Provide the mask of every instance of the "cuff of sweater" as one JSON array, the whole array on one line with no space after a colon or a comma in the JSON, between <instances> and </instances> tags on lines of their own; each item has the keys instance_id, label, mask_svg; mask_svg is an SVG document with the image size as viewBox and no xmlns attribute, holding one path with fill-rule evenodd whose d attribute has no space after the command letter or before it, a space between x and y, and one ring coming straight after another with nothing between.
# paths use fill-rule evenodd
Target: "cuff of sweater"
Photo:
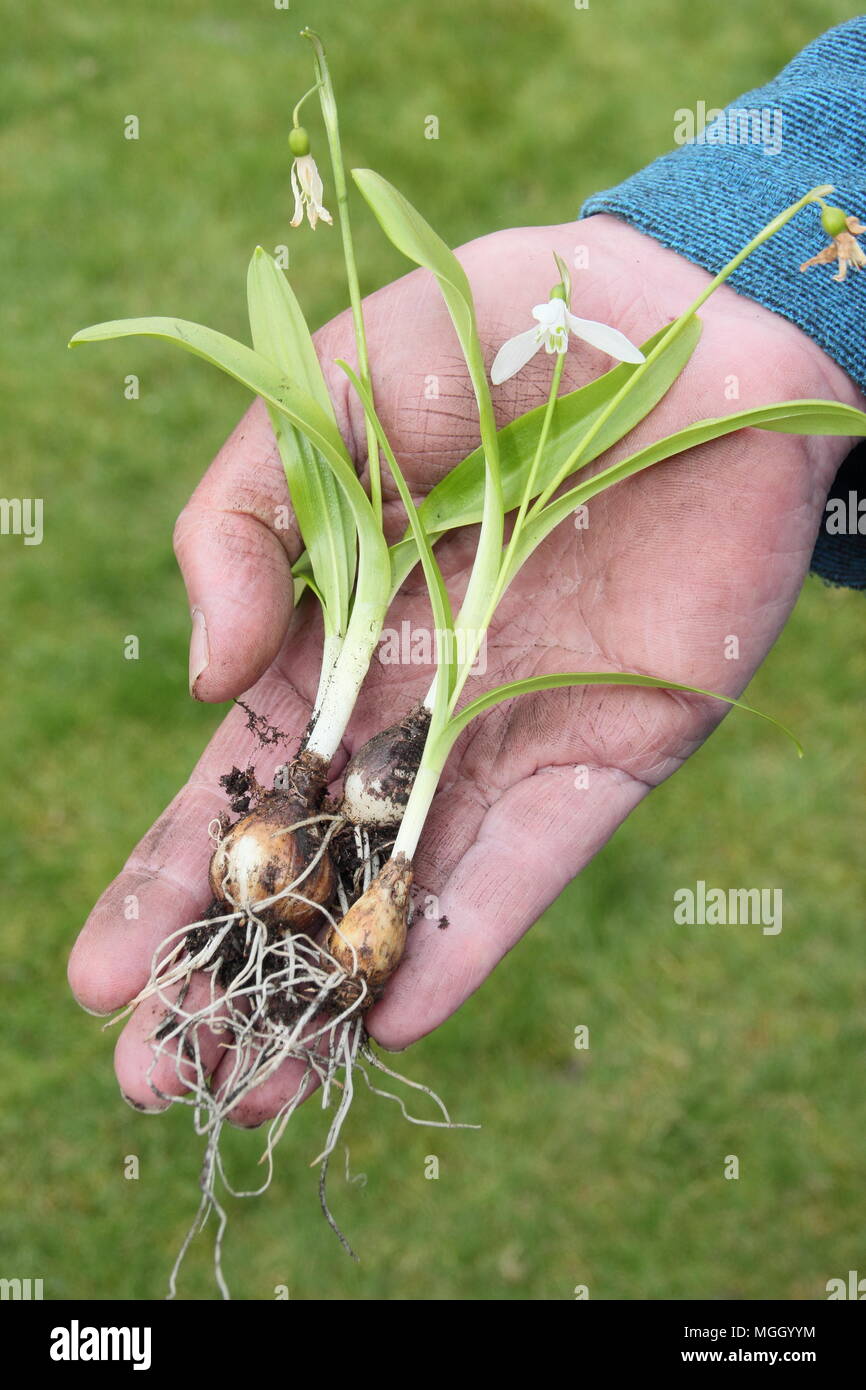
<instances>
[{"instance_id":1,"label":"cuff of sweater","mask_svg":"<svg viewBox=\"0 0 866 1390\"><path fill-rule=\"evenodd\" d=\"M711 273L717 273L769 220L817 184L832 184L836 190L829 200L850 214L866 218L862 175L866 162L866 118L861 95L866 82L866 17L860 17L827 32L802 51L772 82L739 98L720 114L711 111L702 132L693 129L698 113L677 111L674 139L689 140L616 187L591 196L580 210L583 217L603 213L614 214ZM801 273L798 266L829 244L816 208L806 208L744 262L729 281L733 288L792 321L812 338L862 389L866 391L866 274L851 274L843 284L832 278L838 267L823 264ZM830 582L866 588L866 562L862 537L828 535L822 525L812 567ZM855 472L863 480L863 449L852 454L846 483Z\"/></svg>"},{"instance_id":2,"label":"cuff of sweater","mask_svg":"<svg viewBox=\"0 0 866 1390\"><path fill-rule=\"evenodd\" d=\"M851 214L866 216L863 174L866 163L866 116L861 98L866 81L866 16L833 29L802 51L772 83L743 95L694 137L616 187L589 198L580 215L615 214L712 273L717 273L771 218L818 184L831 184L837 189L830 199ZM751 256L729 280L732 287L796 323L866 391L866 275L853 274L843 284L833 280L834 265L819 266L802 273L798 266L828 245L817 207L805 209ZM676 112L681 138L689 133L691 112Z\"/></svg>"},{"instance_id":3,"label":"cuff of sweater","mask_svg":"<svg viewBox=\"0 0 866 1390\"><path fill-rule=\"evenodd\" d=\"M866 591L866 502L863 495L863 483L866 476L866 444L860 443L848 456L839 470L828 498L812 557L811 570L829 584Z\"/></svg>"}]
</instances>

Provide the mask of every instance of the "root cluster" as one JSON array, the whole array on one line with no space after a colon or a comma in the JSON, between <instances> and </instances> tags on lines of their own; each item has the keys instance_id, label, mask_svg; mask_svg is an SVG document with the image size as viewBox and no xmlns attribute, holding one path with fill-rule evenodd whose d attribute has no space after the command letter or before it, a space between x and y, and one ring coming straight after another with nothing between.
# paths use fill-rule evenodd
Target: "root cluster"
<instances>
[{"instance_id":1,"label":"root cluster","mask_svg":"<svg viewBox=\"0 0 866 1390\"><path fill-rule=\"evenodd\" d=\"M328 1168L352 1104L358 1075L372 1093L396 1102L408 1122L439 1127L456 1127L443 1102L431 1090L392 1071L374 1051L365 1029L365 1012L381 989L365 940L350 926L375 893L389 843L380 831L373 845L367 830L349 824L337 811L320 811L275 829L279 839L305 837L314 848L295 877L273 895L234 900L231 873L223 875L220 901L215 901L206 917L173 933L155 952L149 982L119 1018L147 999L158 999L165 1013L151 1037L152 1058L147 1078L160 1099L192 1108L196 1132L205 1139L200 1204L170 1276L168 1298L175 1297L179 1269L191 1243L210 1217L215 1217L214 1262L216 1279L223 1298L230 1297L223 1271L222 1253L227 1214L218 1193L245 1198L265 1193L273 1177L275 1148L299 1104L317 1087L330 1121L324 1146L311 1165L319 1167L319 1194L323 1213L347 1252L357 1258L330 1211L326 1191ZM237 1105L289 1061L299 1064L300 1083L269 1125L261 1160L266 1174L258 1188L239 1190L227 1178L220 1151L221 1130ZM220 1038L230 1064L221 1066L219 1086L213 1084L202 1055L202 1039L209 1034ZM423 1092L436 1107L436 1118L418 1118L407 1109L399 1088ZM157 1067L169 1059L183 1094L172 1096L159 1089L154 1079ZM325 861L333 875L330 906L305 893L308 884L321 884ZM191 1008L188 999L193 975L204 976L209 984L205 1001ZM209 827L217 849L231 832L221 818ZM287 929L288 906L308 929ZM398 1086L398 1092L386 1088L388 1078ZM387 860L384 881L394 862Z\"/></svg>"}]
</instances>

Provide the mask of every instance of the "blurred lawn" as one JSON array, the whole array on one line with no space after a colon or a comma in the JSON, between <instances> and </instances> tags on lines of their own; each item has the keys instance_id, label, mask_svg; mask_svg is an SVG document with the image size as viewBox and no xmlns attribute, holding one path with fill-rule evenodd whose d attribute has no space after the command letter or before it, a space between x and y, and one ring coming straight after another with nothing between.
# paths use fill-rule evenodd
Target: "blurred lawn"
<instances>
[{"instance_id":1,"label":"blurred lawn","mask_svg":"<svg viewBox=\"0 0 866 1390\"><path fill-rule=\"evenodd\" d=\"M66 996L66 953L91 903L183 778L222 711L193 706L185 691L188 612L169 546L172 519L246 401L241 390L152 343L67 355L69 333L100 318L172 311L244 336L243 274L251 247L285 242L291 206L284 132L291 104L308 84L308 56L295 33L308 20L326 36L339 89L349 163L372 163L414 198L453 244L503 225L566 220L585 197L668 148L676 106L723 102L766 79L809 39L857 9L810 0L715 6L613 0L576 13L567 0L295 2L289 13L243 0L152 0L145 6L84 0L44 12L2 0L8 59L0 94L0 141L8 212L3 221L0 368L7 420L0 493L45 498L45 544L1 540L4 775L11 816L2 840L5 1065L0 1076L2 1276L44 1278L46 1297L157 1298L195 1204L200 1151L185 1112L150 1121L120 1102L110 1066L112 1040ZM811 582L750 697L806 736L807 761L756 721L737 718L631 821L461 1014L404 1060L481 1132L417 1131L376 1098L362 1096L351 1120L352 1170L368 1175L363 1191L335 1171L332 1202L363 1259L353 1267L321 1221L308 1162L318 1148L322 1116L312 1105L298 1119L268 1197L233 1208L226 1267L237 1297L268 1298L280 1283L297 1299L568 1299L580 1282L597 1298L822 1298L827 1279L864 1266L866 1123L862 845L864 599ZM786 926L775 939L748 928L690 931L671 924L672 891L701 877L711 883L782 885ZM313 321L343 307L338 261L316 245L299 288ZM404 270L363 218L358 249L368 289ZM213 1297L207 1238L192 1251L181 1289L186 1297ZM261 1136L231 1133L225 1147L233 1171L251 1176ZM142 400L123 400L125 373L141 375ZM122 660L124 634L139 634L141 660ZM740 1156L740 1182L722 1180L724 1155ZM121 138L126 114L140 116L141 140ZM572 1048L578 1023L591 1027L590 1052ZM424 1180L424 1155L440 1156L440 1180ZM422 139L428 113L442 122L439 142ZM127 1154L140 1156L140 1181L122 1177Z\"/></svg>"}]
</instances>

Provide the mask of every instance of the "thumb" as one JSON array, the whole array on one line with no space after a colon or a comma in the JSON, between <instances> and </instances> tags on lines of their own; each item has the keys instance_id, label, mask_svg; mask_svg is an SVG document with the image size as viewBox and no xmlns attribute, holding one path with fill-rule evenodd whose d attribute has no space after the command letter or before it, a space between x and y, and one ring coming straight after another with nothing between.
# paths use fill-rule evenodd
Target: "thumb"
<instances>
[{"instance_id":1,"label":"thumb","mask_svg":"<svg viewBox=\"0 0 866 1390\"><path fill-rule=\"evenodd\" d=\"M293 609L292 564L303 547L291 509L282 464L265 406L257 399L242 418L217 455L178 518L174 533L174 549L186 586L192 618L190 653L190 692L198 699L216 702L232 698L250 687L266 671L281 647Z\"/></svg>"}]
</instances>

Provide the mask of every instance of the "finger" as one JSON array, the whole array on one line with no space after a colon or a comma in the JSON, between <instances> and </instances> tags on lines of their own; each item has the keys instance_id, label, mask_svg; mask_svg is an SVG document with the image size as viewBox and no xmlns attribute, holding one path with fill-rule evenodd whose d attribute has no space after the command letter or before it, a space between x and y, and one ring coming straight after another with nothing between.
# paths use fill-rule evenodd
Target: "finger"
<instances>
[{"instance_id":1,"label":"finger","mask_svg":"<svg viewBox=\"0 0 866 1390\"><path fill-rule=\"evenodd\" d=\"M199 919L210 903L207 868L214 848L207 831L212 820L227 808L226 796L218 780L234 766L254 765L259 782L269 786L275 770L295 746L309 718L310 704L290 687L269 674L248 695L250 708L267 712L267 719L286 736L285 741L262 748L257 736L247 728L247 714L237 706L219 728L186 784L134 851L123 870L98 900L73 949L68 968L70 987L82 1006L103 1015L123 1006L143 988L150 975L154 953L172 932Z\"/></svg>"},{"instance_id":2,"label":"finger","mask_svg":"<svg viewBox=\"0 0 866 1390\"><path fill-rule=\"evenodd\" d=\"M255 1128L278 1114L294 1099L299 1105L318 1089L319 1082L315 1075L308 1074L305 1064L296 1058L285 1058L275 1069L251 1089L246 1091L235 1103L231 1104L232 1088L237 1086L235 1058L230 1051L222 1059L214 1074L212 1084L217 1096L231 1105L228 1117L229 1122L238 1128Z\"/></svg>"},{"instance_id":3,"label":"finger","mask_svg":"<svg viewBox=\"0 0 866 1390\"><path fill-rule=\"evenodd\" d=\"M588 785L577 790L572 767L545 768L509 787L486 812L482 807L461 818L461 830L468 847L458 857L438 897L434 920L420 915L409 934L406 954L383 1000L370 1011L368 1026L372 1036L388 1049L402 1049L439 1025L469 997L585 864L596 854L650 788L628 774L610 768L590 768ZM439 928L439 914L448 919L447 928ZM430 838L435 841L438 827L434 818Z\"/></svg>"},{"instance_id":4,"label":"finger","mask_svg":"<svg viewBox=\"0 0 866 1390\"><path fill-rule=\"evenodd\" d=\"M285 476L265 406L257 399L224 444L179 517L175 527L174 546L188 594L192 618L190 653L190 692L200 699L215 702L230 698L249 688L267 670L280 648L294 607L291 565L301 551L301 543L289 501Z\"/></svg>"},{"instance_id":5,"label":"finger","mask_svg":"<svg viewBox=\"0 0 866 1390\"><path fill-rule=\"evenodd\" d=\"M211 1074L223 1055L228 1041L225 1033L219 1029L220 1001L212 999L212 984L209 977L197 973L184 993L179 985L165 991L163 999L153 996L138 1006L119 1036L114 1055L115 1071L122 1094L136 1108L153 1113L166 1109L174 1097L183 1095ZM194 1024L189 1021L198 1011L206 1011L209 1022ZM166 1006L166 999L174 1001L175 1009ZM183 1031L182 1045L177 1032L181 1027Z\"/></svg>"}]
</instances>

